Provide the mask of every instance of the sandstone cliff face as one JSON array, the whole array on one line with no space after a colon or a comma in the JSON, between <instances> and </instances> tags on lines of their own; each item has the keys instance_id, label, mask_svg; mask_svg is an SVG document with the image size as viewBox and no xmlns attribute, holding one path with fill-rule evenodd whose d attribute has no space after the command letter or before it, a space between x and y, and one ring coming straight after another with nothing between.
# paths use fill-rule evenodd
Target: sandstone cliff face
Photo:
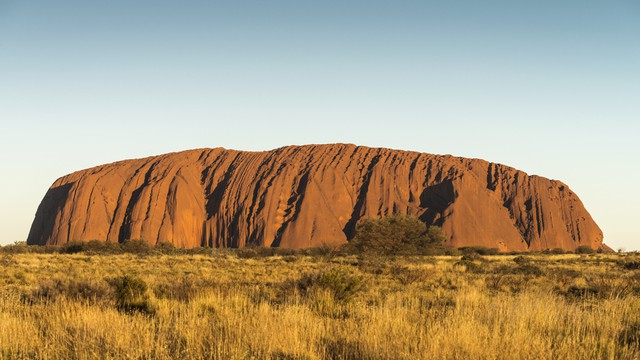
<instances>
[{"instance_id":1,"label":"sandstone cliff face","mask_svg":"<svg viewBox=\"0 0 640 360\"><path fill-rule=\"evenodd\" d=\"M509 167L480 160L343 144L327 145L291 146L264 152L244 152L219 148L193 150L141 159L121 161L73 173L57 180L48 191L39 207L28 238L28 244L62 244L72 241L102 240L112 242L141 238L151 243L167 241L178 247L239 247L254 245L300 248L346 243L353 235L360 219L396 213L417 215L427 223L441 225L450 238L447 245L456 247L476 245L499 248L504 251L520 251L559 248L571 250L582 244L601 249L603 234L575 194L564 183L526 174Z\"/></svg>"}]
</instances>

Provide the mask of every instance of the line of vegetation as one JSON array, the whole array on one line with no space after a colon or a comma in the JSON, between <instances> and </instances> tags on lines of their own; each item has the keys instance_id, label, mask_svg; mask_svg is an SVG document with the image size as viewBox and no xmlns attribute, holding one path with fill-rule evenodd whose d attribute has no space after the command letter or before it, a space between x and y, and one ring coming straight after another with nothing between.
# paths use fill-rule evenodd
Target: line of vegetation
<instances>
[{"instance_id":1,"label":"line of vegetation","mask_svg":"<svg viewBox=\"0 0 640 360\"><path fill-rule=\"evenodd\" d=\"M478 254L483 256L504 254L509 255L519 254L516 252L501 253L499 249L480 246L471 246L456 248L446 247L447 234L438 226L428 226L417 217L406 215L394 215L381 218L366 219L357 225L355 237L345 245L338 247L325 246L303 249L289 249L273 247L250 246L237 249L225 248L195 247L191 249L177 248L169 242L161 242L154 246L141 239L132 239L119 243L96 240L83 242L77 241L58 246L29 246L22 242L0 247L0 253L51 253L74 254L79 253L105 255L124 254L128 253L142 255L191 255L236 256L240 258L257 258L277 256L345 256L357 254L365 256L426 256L441 255L458 256L468 254ZM593 254L598 251L582 244L573 252L558 248L526 253L556 254Z\"/></svg>"}]
</instances>

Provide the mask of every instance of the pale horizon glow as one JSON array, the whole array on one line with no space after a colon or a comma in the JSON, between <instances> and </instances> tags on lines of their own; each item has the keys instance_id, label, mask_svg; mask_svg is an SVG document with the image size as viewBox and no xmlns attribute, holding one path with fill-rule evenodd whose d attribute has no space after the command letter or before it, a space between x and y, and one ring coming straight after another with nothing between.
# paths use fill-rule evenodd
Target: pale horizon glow
<instances>
[{"instance_id":1,"label":"pale horizon glow","mask_svg":"<svg viewBox=\"0 0 640 360\"><path fill-rule=\"evenodd\" d=\"M67 173L110 162L196 148L224 147L240 150L266 150L294 144L343 143L479 158L566 183L577 194L605 234L605 243L615 249L640 250L640 231L635 223L640 202L640 53L640 4L634 0L588 1L450 1L288 1L188 2L152 1L66 2L0 0L0 157L4 171L0 179L0 245L25 240L38 205L51 183Z\"/></svg>"}]
</instances>

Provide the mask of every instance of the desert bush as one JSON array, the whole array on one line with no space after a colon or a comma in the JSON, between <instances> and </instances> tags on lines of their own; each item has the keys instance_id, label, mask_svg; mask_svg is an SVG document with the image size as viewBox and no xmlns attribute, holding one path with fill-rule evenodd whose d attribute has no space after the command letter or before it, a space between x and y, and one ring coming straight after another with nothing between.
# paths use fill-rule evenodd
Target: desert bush
<instances>
[{"instance_id":1,"label":"desert bush","mask_svg":"<svg viewBox=\"0 0 640 360\"><path fill-rule=\"evenodd\" d=\"M512 272L496 272L496 273L487 275L485 279L485 284L488 290L497 291L509 292L515 294L519 293L526 289L528 285L528 280L524 277L520 275L516 274Z\"/></svg>"},{"instance_id":2,"label":"desert bush","mask_svg":"<svg viewBox=\"0 0 640 360\"><path fill-rule=\"evenodd\" d=\"M257 284L248 292L249 298L256 304L267 303L271 305L282 305L288 299L295 297L296 291L296 283L289 281L281 283L268 282Z\"/></svg>"},{"instance_id":3,"label":"desert bush","mask_svg":"<svg viewBox=\"0 0 640 360\"><path fill-rule=\"evenodd\" d=\"M0 257L0 267L8 268L16 264L17 264L17 262L10 253L3 253Z\"/></svg>"},{"instance_id":4,"label":"desert bush","mask_svg":"<svg viewBox=\"0 0 640 360\"><path fill-rule=\"evenodd\" d=\"M624 262L622 265L623 268L627 270L636 270L640 269L640 261L627 261L629 262Z\"/></svg>"},{"instance_id":5,"label":"desert bush","mask_svg":"<svg viewBox=\"0 0 640 360\"><path fill-rule=\"evenodd\" d=\"M80 280L74 280L69 282L65 288L64 295L68 298L76 300L86 300L93 302L104 300L109 296L109 289L104 282L87 279L82 279Z\"/></svg>"},{"instance_id":6,"label":"desert bush","mask_svg":"<svg viewBox=\"0 0 640 360\"><path fill-rule=\"evenodd\" d=\"M106 255L119 254L123 252L123 248L121 244L97 240L92 240L87 242L79 241L73 241L58 247L54 247L56 252L67 254L85 253L92 254L99 254Z\"/></svg>"},{"instance_id":7,"label":"desert bush","mask_svg":"<svg viewBox=\"0 0 640 360\"><path fill-rule=\"evenodd\" d=\"M600 293L598 289L590 286L586 286L572 285L567 289L566 293L567 297L580 299L597 297Z\"/></svg>"},{"instance_id":8,"label":"desert bush","mask_svg":"<svg viewBox=\"0 0 640 360\"><path fill-rule=\"evenodd\" d=\"M409 255L413 254L428 255L443 254L446 235L439 227L432 226L428 227L417 217L405 215L395 215L377 219L366 219L356 227L355 237L351 241L345 250L357 253L366 253L378 255Z\"/></svg>"},{"instance_id":9,"label":"desert bush","mask_svg":"<svg viewBox=\"0 0 640 360\"><path fill-rule=\"evenodd\" d=\"M300 250L300 254L308 256L324 256L331 255L335 253L337 249L333 247L325 245L324 246L308 248L306 249Z\"/></svg>"},{"instance_id":10,"label":"desert bush","mask_svg":"<svg viewBox=\"0 0 640 360\"><path fill-rule=\"evenodd\" d=\"M299 254L300 252L299 250L284 248L276 247L272 247L269 249L275 249L273 256L294 256Z\"/></svg>"},{"instance_id":11,"label":"desert bush","mask_svg":"<svg viewBox=\"0 0 640 360\"><path fill-rule=\"evenodd\" d=\"M277 256L293 256L299 254L298 250L274 247L252 246L247 246L249 247L240 248L233 250L237 257L245 259L254 258L261 258Z\"/></svg>"},{"instance_id":12,"label":"desert bush","mask_svg":"<svg viewBox=\"0 0 640 360\"><path fill-rule=\"evenodd\" d=\"M531 260L527 257L520 255L515 257L514 257L513 261L517 264L519 265L528 264L530 261Z\"/></svg>"},{"instance_id":13,"label":"desert bush","mask_svg":"<svg viewBox=\"0 0 640 360\"><path fill-rule=\"evenodd\" d=\"M318 289L329 290L336 301L345 302L349 301L359 292L363 289L365 284L363 276L354 275L350 272L342 268L335 268L330 270L321 272L309 273L304 274L296 283L298 289L304 294L308 294Z\"/></svg>"},{"instance_id":14,"label":"desert bush","mask_svg":"<svg viewBox=\"0 0 640 360\"><path fill-rule=\"evenodd\" d=\"M483 273L484 271L484 266L475 262L465 255L458 262L454 263L454 267L456 267L463 268L466 272L479 273Z\"/></svg>"},{"instance_id":15,"label":"desert bush","mask_svg":"<svg viewBox=\"0 0 640 360\"><path fill-rule=\"evenodd\" d=\"M258 257L272 257L278 255L279 252L286 253L294 253L295 251L296 250L286 249L281 249L276 247L272 247L256 246L257 247L252 247Z\"/></svg>"},{"instance_id":16,"label":"desert bush","mask_svg":"<svg viewBox=\"0 0 640 360\"><path fill-rule=\"evenodd\" d=\"M96 240L91 240L85 244L85 253L105 254L106 255L119 254L123 252L122 247L119 243L115 242L111 242Z\"/></svg>"},{"instance_id":17,"label":"desert bush","mask_svg":"<svg viewBox=\"0 0 640 360\"><path fill-rule=\"evenodd\" d=\"M460 256L461 253L459 249L453 248L445 248L444 251L444 255L451 256Z\"/></svg>"},{"instance_id":18,"label":"desert bush","mask_svg":"<svg viewBox=\"0 0 640 360\"><path fill-rule=\"evenodd\" d=\"M131 313L138 312L149 315L154 314L156 309L150 298L148 291L148 287L145 281L138 277L127 275L118 277L108 280L113 289L117 308L126 313Z\"/></svg>"},{"instance_id":19,"label":"desert bush","mask_svg":"<svg viewBox=\"0 0 640 360\"><path fill-rule=\"evenodd\" d=\"M236 250L235 251L236 256L239 258L244 259L258 258L260 255L256 250L257 249L246 247L248 248L240 248Z\"/></svg>"},{"instance_id":20,"label":"desert bush","mask_svg":"<svg viewBox=\"0 0 640 360\"><path fill-rule=\"evenodd\" d=\"M22 300L26 303L30 304L34 304L40 302L46 302L51 301L56 299L64 293L64 285L63 280L59 279L49 279L43 281L38 284L37 288L30 292L22 295Z\"/></svg>"},{"instance_id":21,"label":"desert bush","mask_svg":"<svg viewBox=\"0 0 640 360\"><path fill-rule=\"evenodd\" d=\"M68 254L72 254L79 253L83 251L84 251L84 244L81 242L70 242L63 245L60 250L63 253Z\"/></svg>"},{"instance_id":22,"label":"desert bush","mask_svg":"<svg viewBox=\"0 0 640 360\"><path fill-rule=\"evenodd\" d=\"M464 254L469 254L474 253L485 256L488 255L496 255L500 253L498 248L489 248L482 246L470 246L468 247L462 247L458 249Z\"/></svg>"},{"instance_id":23,"label":"desert bush","mask_svg":"<svg viewBox=\"0 0 640 360\"><path fill-rule=\"evenodd\" d=\"M576 248L575 251L576 254L594 254L596 251L589 246L585 245L581 245Z\"/></svg>"},{"instance_id":24,"label":"desert bush","mask_svg":"<svg viewBox=\"0 0 640 360\"><path fill-rule=\"evenodd\" d=\"M494 273L505 274L512 274L530 276L541 276L545 274L539 267L528 262L520 262L517 267L505 265L499 267L495 269Z\"/></svg>"},{"instance_id":25,"label":"desert bush","mask_svg":"<svg viewBox=\"0 0 640 360\"><path fill-rule=\"evenodd\" d=\"M325 359L346 359L344 360L354 359L371 360L384 359L385 357L374 352L365 345L358 342L340 337L336 339L330 338L323 338L319 343L319 351Z\"/></svg>"},{"instance_id":26,"label":"desert bush","mask_svg":"<svg viewBox=\"0 0 640 360\"><path fill-rule=\"evenodd\" d=\"M58 247L54 246L28 245L25 241L19 241L9 245L0 246L0 253L7 254L16 254L39 253L54 253L58 251Z\"/></svg>"},{"instance_id":27,"label":"desert bush","mask_svg":"<svg viewBox=\"0 0 640 360\"><path fill-rule=\"evenodd\" d=\"M385 259L380 257L364 256L360 256L356 265L357 265L361 272L377 275L386 273L389 267L388 263Z\"/></svg>"},{"instance_id":28,"label":"desert bush","mask_svg":"<svg viewBox=\"0 0 640 360\"><path fill-rule=\"evenodd\" d=\"M629 278L607 277L602 275L588 277L581 283L572 285L567 289L566 294L569 298L575 298L579 299L590 298L605 299L620 298L624 298L633 294L638 290L636 280L633 278Z\"/></svg>"},{"instance_id":29,"label":"desert bush","mask_svg":"<svg viewBox=\"0 0 640 360\"><path fill-rule=\"evenodd\" d=\"M631 347L636 348L640 348L640 323L635 322L627 325L620 333L618 337L618 343L622 345Z\"/></svg>"},{"instance_id":30,"label":"desert bush","mask_svg":"<svg viewBox=\"0 0 640 360\"><path fill-rule=\"evenodd\" d=\"M153 292L156 298L162 298L176 300L185 302L189 302L198 291L198 288L191 279L187 277L183 277L182 279L177 279L177 281L167 282L169 281L160 282L153 285Z\"/></svg>"},{"instance_id":31,"label":"desert bush","mask_svg":"<svg viewBox=\"0 0 640 360\"><path fill-rule=\"evenodd\" d=\"M514 269L514 272L519 274L531 276L540 276L544 275L544 272L537 266L532 264L526 263L525 263L518 266Z\"/></svg>"},{"instance_id":32,"label":"desert bush","mask_svg":"<svg viewBox=\"0 0 640 360\"><path fill-rule=\"evenodd\" d=\"M465 262L476 261L483 260L482 256L478 253L474 252L469 252L471 253L467 253L462 256L461 255L460 261Z\"/></svg>"},{"instance_id":33,"label":"desert bush","mask_svg":"<svg viewBox=\"0 0 640 360\"><path fill-rule=\"evenodd\" d=\"M145 240L139 239L130 239L121 244L122 250L127 253L137 254L142 255L146 255L151 254L152 248Z\"/></svg>"},{"instance_id":34,"label":"desert bush","mask_svg":"<svg viewBox=\"0 0 640 360\"><path fill-rule=\"evenodd\" d=\"M403 285L409 285L417 282L421 282L425 281L428 277L428 273L421 269L414 269L408 268L404 266L394 266L390 268L390 273L392 277Z\"/></svg>"},{"instance_id":35,"label":"desert bush","mask_svg":"<svg viewBox=\"0 0 640 360\"><path fill-rule=\"evenodd\" d=\"M161 241L156 244L156 245L154 250L162 254L174 254L179 253L181 249L177 249L174 245L173 243L166 241Z\"/></svg>"}]
</instances>

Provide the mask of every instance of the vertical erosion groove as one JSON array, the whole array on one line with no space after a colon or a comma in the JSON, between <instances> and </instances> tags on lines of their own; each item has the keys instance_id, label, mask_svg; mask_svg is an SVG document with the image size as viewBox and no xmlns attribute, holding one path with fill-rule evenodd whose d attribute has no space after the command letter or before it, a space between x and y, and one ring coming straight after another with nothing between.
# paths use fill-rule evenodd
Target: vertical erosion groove
<instances>
[{"instance_id":1,"label":"vertical erosion groove","mask_svg":"<svg viewBox=\"0 0 640 360\"><path fill-rule=\"evenodd\" d=\"M355 235L356 225L362 214L362 210L366 200L367 194L371 179L372 174L374 169L380 158L380 155L375 155L369 164L365 173L362 185L358 191L356 202L350 217L343 229L344 234L346 235L347 239L352 239Z\"/></svg>"}]
</instances>

